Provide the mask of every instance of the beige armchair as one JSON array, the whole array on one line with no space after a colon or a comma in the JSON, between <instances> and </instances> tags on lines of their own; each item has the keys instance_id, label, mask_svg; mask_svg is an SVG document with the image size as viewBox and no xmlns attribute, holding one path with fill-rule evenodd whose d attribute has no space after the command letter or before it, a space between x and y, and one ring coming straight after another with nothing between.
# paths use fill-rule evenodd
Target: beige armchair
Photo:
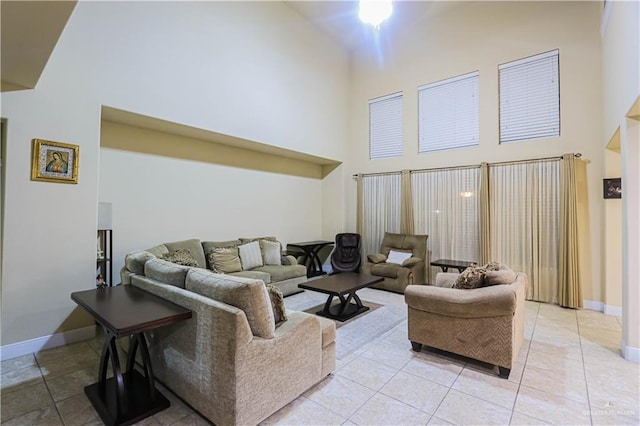
<instances>
[{"instance_id":1,"label":"beige armchair","mask_svg":"<svg viewBox=\"0 0 640 426\"><path fill-rule=\"evenodd\" d=\"M425 284L425 276L427 249L427 235L398 234L386 232L381 245L380 252L375 254L369 254L363 268L364 273L385 278L381 282L371 287L402 293L409 284Z\"/></svg>"},{"instance_id":2,"label":"beige armchair","mask_svg":"<svg viewBox=\"0 0 640 426\"><path fill-rule=\"evenodd\" d=\"M436 277L436 286L420 286L410 285L405 290L405 301L408 306L408 336L414 351L419 351L425 345L485 362L497 366L501 377L508 378L511 369L524 338L524 323L527 276L522 273L516 273L515 281L511 283L471 289L450 288L459 274L439 273Z\"/></svg>"}]
</instances>

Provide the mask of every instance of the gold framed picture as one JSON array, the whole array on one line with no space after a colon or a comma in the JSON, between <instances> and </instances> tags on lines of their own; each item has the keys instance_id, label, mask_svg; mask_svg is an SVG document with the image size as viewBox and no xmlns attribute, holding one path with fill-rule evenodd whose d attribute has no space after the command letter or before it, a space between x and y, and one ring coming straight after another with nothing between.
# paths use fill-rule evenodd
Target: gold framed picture
<instances>
[{"instance_id":1,"label":"gold framed picture","mask_svg":"<svg viewBox=\"0 0 640 426\"><path fill-rule=\"evenodd\" d=\"M79 146L75 145L39 139L32 139L32 165L31 180L64 183L77 184L78 176L79 150Z\"/></svg>"}]
</instances>

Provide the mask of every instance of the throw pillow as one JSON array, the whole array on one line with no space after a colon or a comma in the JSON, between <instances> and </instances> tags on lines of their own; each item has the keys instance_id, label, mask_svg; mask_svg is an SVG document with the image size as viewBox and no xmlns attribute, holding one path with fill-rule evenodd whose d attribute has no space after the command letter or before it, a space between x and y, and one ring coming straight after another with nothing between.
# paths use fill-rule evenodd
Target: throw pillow
<instances>
[{"instance_id":1,"label":"throw pillow","mask_svg":"<svg viewBox=\"0 0 640 426\"><path fill-rule=\"evenodd\" d=\"M185 249L179 249L165 254L160 257L164 260L180 265L194 267L199 267L198 263L189 250Z\"/></svg>"},{"instance_id":2,"label":"throw pillow","mask_svg":"<svg viewBox=\"0 0 640 426\"><path fill-rule=\"evenodd\" d=\"M454 283L453 288L462 289L472 289L482 287L484 275L486 271L484 267L478 266L470 266L463 271L458 277Z\"/></svg>"},{"instance_id":3,"label":"throw pillow","mask_svg":"<svg viewBox=\"0 0 640 426\"><path fill-rule=\"evenodd\" d=\"M492 262L488 262L484 267L486 271L497 271L501 269L501 265L499 262L495 261L490 261Z\"/></svg>"},{"instance_id":4,"label":"throw pillow","mask_svg":"<svg viewBox=\"0 0 640 426\"><path fill-rule=\"evenodd\" d=\"M214 272L221 273L227 273L240 272L242 269L237 247L216 247L208 255L208 262Z\"/></svg>"},{"instance_id":5,"label":"throw pillow","mask_svg":"<svg viewBox=\"0 0 640 426\"><path fill-rule=\"evenodd\" d=\"M260 240L259 242L260 248L262 252L264 263L266 265L281 265L281 258L280 243L266 240Z\"/></svg>"},{"instance_id":6,"label":"throw pillow","mask_svg":"<svg viewBox=\"0 0 640 426\"><path fill-rule=\"evenodd\" d=\"M242 270L249 270L263 265L262 255L260 249L258 241L256 241L238 246L239 254L242 266Z\"/></svg>"},{"instance_id":7,"label":"throw pillow","mask_svg":"<svg viewBox=\"0 0 640 426\"><path fill-rule=\"evenodd\" d=\"M368 256L368 260L373 263L381 263L386 261L387 260L387 256L378 253L376 254L369 254Z\"/></svg>"},{"instance_id":8,"label":"throw pillow","mask_svg":"<svg viewBox=\"0 0 640 426\"><path fill-rule=\"evenodd\" d=\"M390 250L386 263L392 263L400 265L402 265L403 262L408 259L412 256L412 253L408 252L402 252L391 250Z\"/></svg>"},{"instance_id":9,"label":"throw pillow","mask_svg":"<svg viewBox=\"0 0 640 426\"><path fill-rule=\"evenodd\" d=\"M266 287L271 303L273 311L275 323L277 325L282 322L289 320L286 313L286 308L282 291L278 288L270 284L269 283Z\"/></svg>"}]
</instances>

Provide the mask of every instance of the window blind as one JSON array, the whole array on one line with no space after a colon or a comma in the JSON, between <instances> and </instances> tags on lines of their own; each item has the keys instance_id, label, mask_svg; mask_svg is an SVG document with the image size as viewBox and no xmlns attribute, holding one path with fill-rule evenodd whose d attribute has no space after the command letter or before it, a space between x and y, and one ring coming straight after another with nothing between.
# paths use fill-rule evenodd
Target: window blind
<instances>
[{"instance_id":1,"label":"window blind","mask_svg":"<svg viewBox=\"0 0 640 426\"><path fill-rule=\"evenodd\" d=\"M499 66L500 116L500 143L534 139L556 137L560 135L559 59L559 50L549 52L505 64Z\"/></svg>"},{"instance_id":2,"label":"window blind","mask_svg":"<svg viewBox=\"0 0 640 426\"><path fill-rule=\"evenodd\" d=\"M403 156L403 93L397 93L383 97L369 100L370 130L370 147L369 158L374 159Z\"/></svg>"},{"instance_id":3,"label":"window blind","mask_svg":"<svg viewBox=\"0 0 640 426\"><path fill-rule=\"evenodd\" d=\"M418 87L419 109L419 153L440 150L477 146L479 142L479 115L478 86L479 74L478 71Z\"/></svg>"}]
</instances>

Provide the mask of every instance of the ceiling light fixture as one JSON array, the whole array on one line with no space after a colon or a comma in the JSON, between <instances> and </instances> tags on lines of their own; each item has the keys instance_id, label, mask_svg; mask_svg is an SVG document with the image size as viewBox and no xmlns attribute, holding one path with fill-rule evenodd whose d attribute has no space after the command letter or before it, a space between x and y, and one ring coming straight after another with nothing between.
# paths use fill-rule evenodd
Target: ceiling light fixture
<instances>
[{"instance_id":1,"label":"ceiling light fixture","mask_svg":"<svg viewBox=\"0 0 640 426\"><path fill-rule=\"evenodd\" d=\"M388 0L359 0L359 17L361 21L371 24L377 29L379 28L380 24L390 16L393 10L392 1Z\"/></svg>"}]
</instances>

